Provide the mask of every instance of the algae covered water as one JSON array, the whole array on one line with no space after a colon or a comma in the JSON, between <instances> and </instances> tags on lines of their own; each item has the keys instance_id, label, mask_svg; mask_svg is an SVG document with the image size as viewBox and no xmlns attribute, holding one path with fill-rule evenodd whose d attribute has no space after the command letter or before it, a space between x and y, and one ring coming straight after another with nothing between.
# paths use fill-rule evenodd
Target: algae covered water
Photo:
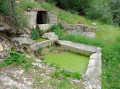
<instances>
[{"instance_id":1,"label":"algae covered water","mask_svg":"<svg viewBox=\"0 0 120 89\"><path fill-rule=\"evenodd\" d=\"M45 56L45 61L47 61L49 63L54 63L58 65L60 65L61 68L65 68L70 69L74 72L86 73L85 72L88 66L89 60L91 58L82 55L71 52L65 52L67 53L59 54L49 54Z\"/></svg>"}]
</instances>

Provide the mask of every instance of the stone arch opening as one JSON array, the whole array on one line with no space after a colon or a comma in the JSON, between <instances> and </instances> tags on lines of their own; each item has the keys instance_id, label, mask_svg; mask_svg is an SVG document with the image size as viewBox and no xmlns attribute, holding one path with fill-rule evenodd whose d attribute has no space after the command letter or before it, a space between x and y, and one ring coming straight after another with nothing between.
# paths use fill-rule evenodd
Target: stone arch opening
<instances>
[{"instance_id":1,"label":"stone arch opening","mask_svg":"<svg viewBox=\"0 0 120 89\"><path fill-rule=\"evenodd\" d=\"M49 23L49 19L47 11L39 11L37 12L37 16L36 23L39 24L48 24Z\"/></svg>"}]
</instances>

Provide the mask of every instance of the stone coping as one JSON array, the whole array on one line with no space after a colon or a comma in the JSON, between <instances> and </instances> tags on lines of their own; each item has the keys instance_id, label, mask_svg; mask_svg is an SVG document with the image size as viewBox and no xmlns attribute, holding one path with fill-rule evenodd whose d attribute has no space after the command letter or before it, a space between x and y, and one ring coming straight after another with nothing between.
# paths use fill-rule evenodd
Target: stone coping
<instances>
[{"instance_id":1,"label":"stone coping","mask_svg":"<svg viewBox=\"0 0 120 89\"><path fill-rule=\"evenodd\" d=\"M30 46L31 50L34 51L38 50L40 46L41 47L45 47L53 45L55 43L56 39L52 39L54 40L48 40L36 43L35 44Z\"/></svg>"},{"instance_id":2,"label":"stone coping","mask_svg":"<svg viewBox=\"0 0 120 89\"><path fill-rule=\"evenodd\" d=\"M89 86L93 88L94 89L101 89L101 85L100 78L102 72L101 69L102 63L101 54L102 56L101 52L101 48L99 47L87 45L78 43L74 43L69 41L65 41L59 40L58 42L61 46L63 50L66 50L71 51L77 53L84 54L82 55L90 56L90 58L89 62L88 67L84 75L83 74L83 78L84 82L82 83L84 87L89 87Z\"/></svg>"},{"instance_id":3,"label":"stone coping","mask_svg":"<svg viewBox=\"0 0 120 89\"><path fill-rule=\"evenodd\" d=\"M100 48L95 46L87 45L79 43L74 43L70 41L65 41L59 40L58 42L61 46L63 50L67 50L71 51L82 54L83 55L89 56L96 52L98 52L102 49Z\"/></svg>"}]
</instances>

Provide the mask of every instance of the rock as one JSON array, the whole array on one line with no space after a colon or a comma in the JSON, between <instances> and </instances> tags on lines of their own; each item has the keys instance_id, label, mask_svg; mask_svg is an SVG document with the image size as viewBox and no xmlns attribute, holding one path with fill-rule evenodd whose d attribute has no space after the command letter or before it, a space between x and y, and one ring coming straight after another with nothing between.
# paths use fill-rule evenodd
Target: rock
<instances>
[{"instance_id":1,"label":"rock","mask_svg":"<svg viewBox=\"0 0 120 89\"><path fill-rule=\"evenodd\" d=\"M4 51L0 51L0 63L3 61L5 61L3 60L7 58L10 57L10 53L3 50Z\"/></svg>"},{"instance_id":2,"label":"rock","mask_svg":"<svg viewBox=\"0 0 120 89\"><path fill-rule=\"evenodd\" d=\"M30 34L30 29L26 28L22 29L21 29L16 32L16 34Z\"/></svg>"},{"instance_id":3,"label":"rock","mask_svg":"<svg viewBox=\"0 0 120 89\"><path fill-rule=\"evenodd\" d=\"M25 38L30 38L30 35L26 34L21 34L20 37Z\"/></svg>"},{"instance_id":4,"label":"rock","mask_svg":"<svg viewBox=\"0 0 120 89\"><path fill-rule=\"evenodd\" d=\"M14 42L12 42L11 38L7 36L3 33L0 33L0 42L3 48L3 49L8 50L10 51L14 46Z\"/></svg>"},{"instance_id":5,"label":"rock","mask_svg":"<svg viewBox=\"0 0 120 89\"><path fill-rule=\"evenodd\" d=\"M17 37L16 38L12 38L12 39L15 43L16 46L21 45L31 45L35 43L35 41L31 39L27 38Z\"/></svg>"},{"instance_id":6,"label":"rock","mask_svg":"<svg viewBox=\"0 0 120 89\"><path fill-rule=\"evenodd\" d=\"M0 27L0 31L4 31L6 29L4 27Z\"/></svg>"},{"instance_id":7,"label":"rock","mask_svg":"<svg viewBox=\"0 0 120 89\"><path fill-rule=\"evenodd\" d=\"M48 32L50 33L44 33L44 36L43 34L42 38L46 38L50 40L54 40L52 39L58 40L58 39L57 35L53 32Z\"/></svg>"},{"instance_id":8,"label":"rock","mask_svg":"<svg viewBox=\"0 0 120 89\"><path fill-rule=\"evenodd\" d=\"M0 44L0 52L3 51L3 47L1 43Z\"/></svg>"},{"instance_id":9,"label":"rock","mask_svg":"<svg viewBox=\"0 0 120 89\"><path fill-rule=\"evenodd\" d=\"M72 80L73 84L76 86L80 86L80 80Z\"/></svg>"},{"instance_id":10,"label":"rock","mask_svg":"<svg viewBox=\"0 0 120 89\"><path fill-rule=\"evenodd\" d=\"M0 58L3 59L10 57L10 56L9 52L3 51L1 51L0 54Z\"/></svg>"},{"instance_id":11,"label":"rock","mask_svg":"<svg viewBox=\"0 0 120 89\"><path fill-rule=\"evenodd\" d=\"M86 89L93 89L91 85L86 87L84 88Z\"/></svg>"},{"instance_id":12,"label":"rock","mask_svg":"<svg viewBox=\"0 0 120 89\"><path fill-rule=\"evenodd\" d=\"M83 83L83 84L86 88L85 89L101 89L101 84L100 79L96 78L92 78L84 82ZM89 88L87 88L87 87L88 87ZM91 87L92 87L93 88L91 88Z\"/></svg>"}]
</instances>

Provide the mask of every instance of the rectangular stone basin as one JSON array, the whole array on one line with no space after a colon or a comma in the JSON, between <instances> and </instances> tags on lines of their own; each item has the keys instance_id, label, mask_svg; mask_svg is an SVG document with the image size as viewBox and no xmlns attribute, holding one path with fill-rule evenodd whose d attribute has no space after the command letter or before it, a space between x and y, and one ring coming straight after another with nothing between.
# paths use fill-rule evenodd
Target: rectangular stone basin
<instances>
[{"instance_id":1,"label":"rectangular stone basin","mask_svg":"<svg viewBox=\"0 0 120 89\"><path fill-rule=\"evenodd\" d=\"M45 61L49 62L47 63L52 63L56 64L60 66L60 68L63 68L68 69L74 72L85 73L88 67L89 59L89 57L81 55L76 53L70 52L66 52L62 54L49 54L45 56Z\"/></svg>"}]
</instances>

